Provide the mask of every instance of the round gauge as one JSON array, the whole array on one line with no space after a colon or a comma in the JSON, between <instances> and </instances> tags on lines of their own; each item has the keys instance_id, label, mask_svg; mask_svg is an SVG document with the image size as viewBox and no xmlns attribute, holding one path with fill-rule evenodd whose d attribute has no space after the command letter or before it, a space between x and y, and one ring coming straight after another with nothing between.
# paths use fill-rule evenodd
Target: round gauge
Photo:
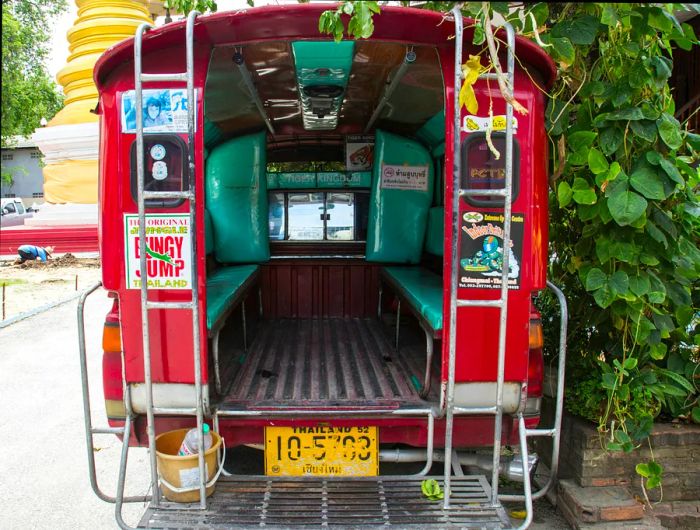
<instances>
[{"instance_id":1,"label":"round gauge","mask_svg":"<svg viewBox=\"0 0 700 530\"><path fill-rule=\"evenodd\" d=\"M155 160L158 161L162 160L166 156L166 151L165 147L161 144L156 144L151 147L150 152L151 157Z\"/></svg>"},{"instance_id":2,"label":"round gauge","mask_svg":"<svg viewBox=\"0 0 700 530\"><path fill-rule=\"evenodd\" d=\"M152 175L154 179L159 181L167 178L168 174L168 168L165 162L158 161L153 164L152 171Z\"/></svg>"}]
</instances>

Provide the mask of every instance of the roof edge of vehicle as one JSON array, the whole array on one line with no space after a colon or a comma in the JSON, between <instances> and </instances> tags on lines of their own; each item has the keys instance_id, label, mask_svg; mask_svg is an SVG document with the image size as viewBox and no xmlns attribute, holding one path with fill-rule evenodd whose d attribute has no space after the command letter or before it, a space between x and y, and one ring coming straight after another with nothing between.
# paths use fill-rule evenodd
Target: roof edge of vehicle
<instances>
[{"instance_id":1,"label":"roof edge of vehicle","mask_svg":"<svg viewBox=\"0 0 700 530\"><path fill-rule=\"evenodd\" d=\"M246 9L225 11L199 16L195 24L195 40L197 44L221 45L260 41L274 41L312 37L318 40L332 40L329 36L321 34L318 29L318 17L332 5L327 4L298 4L294 5L270 5ZM375 18L375 29L372 39L393 41L419 45L450 46L454 36L454 26L452 20L439 12L406 7L384 6L380 16ZM97 88L101 91L113 70L125 63L133 60L134 37L125 40L107 49L97 61L94 68L94 78ZM516 56L537 69L543 77L545 89L551 88L556 76L556 68L554 62L537 44L522 37L516 37ZM184 44L186 19L153 28L144 35L142 49L144 55L158 47L163 48L178 44ZM472 29L467 19L465 23L465 42L471 41ZM421 24L421 31L417 33L411 30L411 21ZM290 19L298 19L299 25L289 24ZM431 26L425 23L431 20L435 23ZM264 20L265 24L254 24Z\"/></svg>"}]
</instances>

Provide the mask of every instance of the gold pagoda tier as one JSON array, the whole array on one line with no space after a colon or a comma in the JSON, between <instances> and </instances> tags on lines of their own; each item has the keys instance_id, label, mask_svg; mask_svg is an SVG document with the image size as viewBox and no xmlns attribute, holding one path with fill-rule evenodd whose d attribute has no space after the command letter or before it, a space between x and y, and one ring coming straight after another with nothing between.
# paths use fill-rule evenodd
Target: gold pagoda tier
<instances>
[{"instance_id":1,"label":"gold pagoda tier","mask_svg":"<svg viewBox=\"0 0 700 530\"><path fill-rule=\"evenodd\" d=\"M151 2L132 0L74 0L78 9L76 22L67 32L70 54L66 64L57 75L57 81L63 88L65 96L65 106L48 124L44 129L38 129L34 137L45 156L44 179L44 199L51 203L72 203L93 204L97 202L98 161L98 116L91 112L97 106L98 94L93 79L93 68L100 55L109 47L134 35L139 25L143 23L153 23L148 7ZM157 12L161 6L155 3L154 7Z\"/></svg>"}]
</instances>

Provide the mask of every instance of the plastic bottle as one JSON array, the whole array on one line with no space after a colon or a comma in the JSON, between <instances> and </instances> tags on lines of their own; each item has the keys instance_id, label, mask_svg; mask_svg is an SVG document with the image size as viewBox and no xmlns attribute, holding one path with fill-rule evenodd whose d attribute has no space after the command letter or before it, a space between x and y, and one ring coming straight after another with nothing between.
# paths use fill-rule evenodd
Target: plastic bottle
<instances>
[{"instance_id":1,"label":"plastic bottle","mask_svg":"<svg viewBox=\"0 0 700 530\"><path fill-rule=\"evenodd\" d=\"M178 456L186 456L195 455L199 453L198 440L198 433L196 428L192 428L187 432L178 452ZM210 428L208 424L204 423L202 428L204 441L205 453L212 445L212 437L210 433Z\"/></svg>"}]
</instances>

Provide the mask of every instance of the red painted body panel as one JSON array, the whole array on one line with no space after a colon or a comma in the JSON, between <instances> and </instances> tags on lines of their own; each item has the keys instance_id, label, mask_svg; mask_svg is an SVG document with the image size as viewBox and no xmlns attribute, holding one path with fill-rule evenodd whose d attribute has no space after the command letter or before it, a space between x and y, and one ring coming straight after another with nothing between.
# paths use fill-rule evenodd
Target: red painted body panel
<instances>
[{"instance_id":1,"label":"red painted body panel","mask_svg":"<svg viewBox=\"0 0 700 530\"><path fill-rule=\"evenodd\" d=\"M545 98L526 72L516 66L515 96L529 111L526 116L516 115L519 126L515 135L520 147L520 190L512 208L513 214L523 214L525 218L522 257L520 265L520 288L509 292L505 374L506 381L526 381L527 373L530 303L533 292L544 288L547 259L547 140L544 127ZM499 312L496 308L459 308L457 315L457 340L456 381L492 381L496 380ZM476 83L475 91L479 105L478 116L488 116L489 105L492 101L494 115L505 115L505 103L494 83L481 80ZM453 99L455 92L451 86L446 86L446 167L451 167L454 154L453 111ZM500 289L472 289L460 288L457 295L461 299L497 299L500 295ZM497 209L473 206L462 200L460 204L460 216L467 211L503 213ZM444 332L443 349L443 373L447 374L448 364L449 330L446 325ZM448 293L451 274L450 260L445 258L443 272L445 293ZM453 190L451 175L446 175L445 204L452 204ZM454 78L454 68L448 67L449 54L443 58L445 80ZM445 256L450 256L452 251L451 233L446 229ZM452 213L446 208L445 227L452 227ZM450 315L449 297L444 297L444 315ZM460 144L468 137L468 133L460 132ZM462 108L460 124L468 112Z\"/></svg>"},{"instance_id":2,"label":"red painted body panel","mask_svg":"<svg viewBox=\"0 0 700 530\"><path fill-rule=\"evenodd\" d=\"M95 77L100 93L101 126L99 199L101 210L99 240L105 288L119 294L126 378L128 382L143 382L143 344L139 290L126 290L124 250L125 241L124 214L138 212L130 191L130 151L136 135L120 133L119 94L133 89L133 40L127 40L110 49L95 66ZM507 348L506 381L527 381L528 333L531 294L544 287L547 258L547 143L544 128L544 96L520 68L516 75L516 96L529 110L528 116L518 116L521 169L520 193L512 211L525 215L521 288L510 293ZM309 38L318 39L318 17L327 5L270 6L238 13L224 12L199 18L195 28L195 87L197 91L196 177L197 197L203 197L203 94L211 46L231 43ZM311 316L343 312L343 316L372 312L376 307L376 267L368 265L364 272L329 268L315 272L306 265L276 265L263 266L262 281L285 283L280 277L294 274L296 279L283 288L287 290L273 304L271 288L264 291L265 309L275 316ZM411 9L385 7L376 22L375 39L435 46L439 51L446 87L446 168L451 167L453 155L453 36L454 26L440 14ZM150 337L153 382L193 383L191 314L187 311L151 311ZM459 309L457 339L457 381L495 381L498 311L491 309L465 309ZM184 22L153 30L144 39L143 71L151 73L184 71ZM366 423L380 426L381 441L425 444L425 421L414 419L351 420L333 421L336 425ZM457 418L456 445L487 445L493 434L491 418ZM230 446L234 440L253 443L261 442L263 419L222 423L222 433ZM535 66L542 75L544 86L551 84L555 71L551 62L535 44L518 39L518 58ZM482 116L488 115L489 95L493 100L494 114L505 114L504 103L494 84L490 93L485 82L478 82L476 90ZM205 315L205 259L203 246L198 250L197 267L200 310ZM162 290L151 292L151 300L174 301L190 299L186 291ZM206 328L203 321L200 331L202 352L202 381L208 381ZM498 290L459 290L460 298L497 298ZM158 419L159 431L191 423L186 419ZM442 342L443 374L447 375L448 320L446 316ZM203 206L199 202L196 214L197 240L204 242ZM453 190L449 173L446 179L445 204L451 204ZM143 88L184 87L183 83L150 83ZM444 259L445 293L449 293L450 263ZM515 436L511 418L507 418L504 441ZM187 211L186 204L172 210L158 209L158 213ZM448 210L445 218L446 234L453 223ZM294 425L315 424L317 420L294 420ZM449 236L445 240L445 256L452 254ZM444 315L449 315L449 296L445 296ZM298 290L305 290L308 300L300 302ZM362 295L351 299L361 285ZM440 441L441 423L435 429ZM341 296L344 304L342 310L337 307ZM462 211L476 209L463 204ZM468 31L464 43L472 41ZM314 295L314 281L320 294ZM300 132L296 129L279 133Z\"/></svg>"}]
</instances>

